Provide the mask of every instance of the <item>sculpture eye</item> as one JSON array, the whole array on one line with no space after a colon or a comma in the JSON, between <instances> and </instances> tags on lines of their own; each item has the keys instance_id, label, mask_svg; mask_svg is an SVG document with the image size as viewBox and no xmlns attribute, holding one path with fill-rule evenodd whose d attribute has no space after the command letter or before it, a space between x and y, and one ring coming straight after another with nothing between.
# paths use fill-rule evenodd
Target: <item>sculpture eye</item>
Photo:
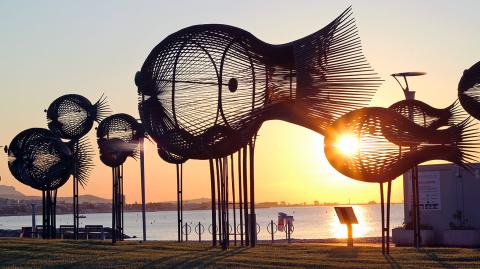
<instances>
[{"instance_id":1,"label":"sculpture eye","mask_svg":"<svg viewBox=\"0 0 480 269\"><path fill-rule=\"evenodd\" d=\"M238 83L237 79L233 78L231 78L228 83L228 87L230 91L230 92L234 92L236 91L238 87Z\"/></svg>"}]
</instances>

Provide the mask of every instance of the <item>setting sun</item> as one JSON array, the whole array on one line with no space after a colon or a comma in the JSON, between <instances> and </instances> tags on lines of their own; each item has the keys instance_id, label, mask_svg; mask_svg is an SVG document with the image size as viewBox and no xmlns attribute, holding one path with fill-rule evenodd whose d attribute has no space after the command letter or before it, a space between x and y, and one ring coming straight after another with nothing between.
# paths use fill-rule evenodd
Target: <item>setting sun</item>
<instances>
[{"instance_id":1,"label":"setting sun","mask_svg":"<svg viewBox=\"0 0 480 269\"><path fill-rule=\"evenodd\" d=\"M347 135L345 134L340 136L336 145L337 148L342 154L347 155L352 155L356 153L358 151L359 145L358 139L351 135Z\"/></svg>"}]
</instances>

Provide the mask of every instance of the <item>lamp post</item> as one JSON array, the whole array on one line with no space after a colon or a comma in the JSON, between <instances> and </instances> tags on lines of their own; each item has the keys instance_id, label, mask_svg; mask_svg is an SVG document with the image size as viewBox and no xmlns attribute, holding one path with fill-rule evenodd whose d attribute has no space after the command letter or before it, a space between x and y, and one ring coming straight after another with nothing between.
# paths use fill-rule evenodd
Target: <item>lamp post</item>
<instances>
[{"instance_id":1,"label":"lamp post","mask_svg":"<svg viewBox=\"0 0 480 269\"><path fill-rule=\"evenodd\" d=\"M419 189L418 176L418 166L416 165L411 168L411 176L412 210L412 224L414 232L414 244L415 248L420 248L421 244L420 227ZM398 83L402 89L404 93L406 100L415 100L415 91L411 91L408 84L407 77L417 76L421 76L427 74L424 72L404 72L402 73L396 73L392 75ZM413 111L409 107L408 112L408 116L409 120L414 121ZM402 77L405 83L405 88L400 82L398 77ZM416 150L416 146L411 146L410 149L412 151Z\"/></svg>"}]
</instances>

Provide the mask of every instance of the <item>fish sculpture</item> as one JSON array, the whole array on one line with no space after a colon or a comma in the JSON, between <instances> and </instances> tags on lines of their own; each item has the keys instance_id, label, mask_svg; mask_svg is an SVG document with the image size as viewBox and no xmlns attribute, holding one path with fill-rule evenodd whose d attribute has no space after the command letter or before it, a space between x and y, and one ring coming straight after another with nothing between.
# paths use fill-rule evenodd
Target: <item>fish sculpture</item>
<instances>
[{"instance_id":1,"label":"fish sculpture","mask_svg":"<svg viewBox=\"0 0 480 269\"><path fill-rule=\"evenodd\" d=\"M463 108L472 116L478 120L480 120L480 62L478 62L469 68L470 69L465 70L459 82L458 87L458 97Z\"/></svg>"},{"instance_id":2,"label":"fish sculpture","mask_svg":"<svg viewBox=\"0 0 480 269\"><path fill-rule=\"evenodd\" d=\"M416 124L400 114L386 108L376 107L368 107L355 110L346 114L335 121L327 130L324 142L324 151L329 162L335 169L346 176L360 181L384 183L396 178L415 165L432 160L445 160L459 165L468 169L468 163L476 161L476 142L479 133L474 130L471 118L466 119L456 125L443 129L433 129ZM342 151L342 141L346 138L351 140L349 152ZM415 146L415 150L408 148Z\"/></svg>"},{"instance_id":3,"label":"fish sculpture","mask_svg":"<svg viewBox=\"0 0 480 269\"><path fill-rule=\"evenodd\" d=\"M461 122L465 117L460 108L457 101L445 108L440 109L433 107L428 104L418 100L412 99L407 100L402 100L395 103L390 106L389 109L398 113L411 120L417 124L426 128L433 129L437 129L443 127L452 126Z\"/></svg>"},{"instance_id":4,"label":"fish sculpture","mask_svg":"<svg viewBox=\"0 0 480 269\"><path fill-rule=\"evenodd\" d=\"M140 140L144 135L143 129L140 123L133 117L127 114L119 113L110 116L102 120L97 128L97 141L100 151L100 160L106 165L112 167L116 167L124 163L128 156L135 158L138 154Z\"/></svg>"},{"instance_id":5,"label":"fish sculpture","mask_svg":"<svg viewBox=\"0 0 480 269\"><path fill-rule=\"evenodd\" d=\"M301 39L284 44L274 45L263 42L247 31L232 26L216 24L196 25L181 30L168 36L151 51L135 78L139 94L139 113L146 132L158 144L160 156L175 156L174 162L190 159L204 159L219 158L231 154L247 144L256 134L263 122L270 120L282 120L302 126L323 134L328 126L337 118L345 113L368 104L381 81L363 55L350 7L338 17L322 29Z\"/></svg>"},{"instance_id":6,"label":"fish sculpture","mask_svg":"<svg viewBox=\"0 0 480 269\"><path fill-rule=\"evenodd\" d=\"M86 98L77 94L67 94L58 98L52 102L46 112L47 113L48 127L54 134L64 139L78 140L90 131L95 121L99 122L108 114L109 109L106 103L106 99L102 96L94 105Z\"/></svg>"},{"instance_id":7,"label":"fish sculpture","mask_svg":"<svg viewBox=\"0 0 480 269\"><path fill-rule=\"evenodd\" d=\"M43 191L54 190L64 185L73 172L74 164L73 153L66 143L63 142L49 130L41 128L32 128L23 131L13 138L8 148L8 167L12 174L18 181L31 187Z\"/></svg>"}]
</instances>

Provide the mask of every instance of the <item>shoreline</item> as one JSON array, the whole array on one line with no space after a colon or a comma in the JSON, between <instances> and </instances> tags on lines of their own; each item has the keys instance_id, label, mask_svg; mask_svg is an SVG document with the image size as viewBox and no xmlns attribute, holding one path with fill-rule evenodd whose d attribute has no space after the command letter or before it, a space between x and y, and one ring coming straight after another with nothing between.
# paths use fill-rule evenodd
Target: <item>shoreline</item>
<instances>
[{"instance_id":1,"label":"shoreline","mask_svg":"<svg viewBox=\"0 0 480 269\"><path fill-rule=\"evenodd\" d=\"M362 203L358 204L343 204L321 205L316 206L314 205L300 205L282 206L264 207L260 206L255 209L276 208L300 208L323 207L347 206L370 206L381 205L378 203L374 204ZM0 215L0 217L7 217L28 216L32 216L31 212L30 214L14 214ZM212 210L209 208L190 208L188 209L184 209L183 212L208 210L206 211ZM171 210L167 209L165 210L146 210L147 213L156 212L177 212L176 208ZM112 212L107 210L105 211L94 212L90 212L80 213L84 215L87 214L106 214ZM136 210L130 211L126 210L125 213L142 213L142 210ZM70 215L73 213L57 213L56 216ZM391 205L404 204L402 201L397 203L391 203ZM35 215L41 217L41 214L37 214Z\"/></svg>"}]
</instances>

